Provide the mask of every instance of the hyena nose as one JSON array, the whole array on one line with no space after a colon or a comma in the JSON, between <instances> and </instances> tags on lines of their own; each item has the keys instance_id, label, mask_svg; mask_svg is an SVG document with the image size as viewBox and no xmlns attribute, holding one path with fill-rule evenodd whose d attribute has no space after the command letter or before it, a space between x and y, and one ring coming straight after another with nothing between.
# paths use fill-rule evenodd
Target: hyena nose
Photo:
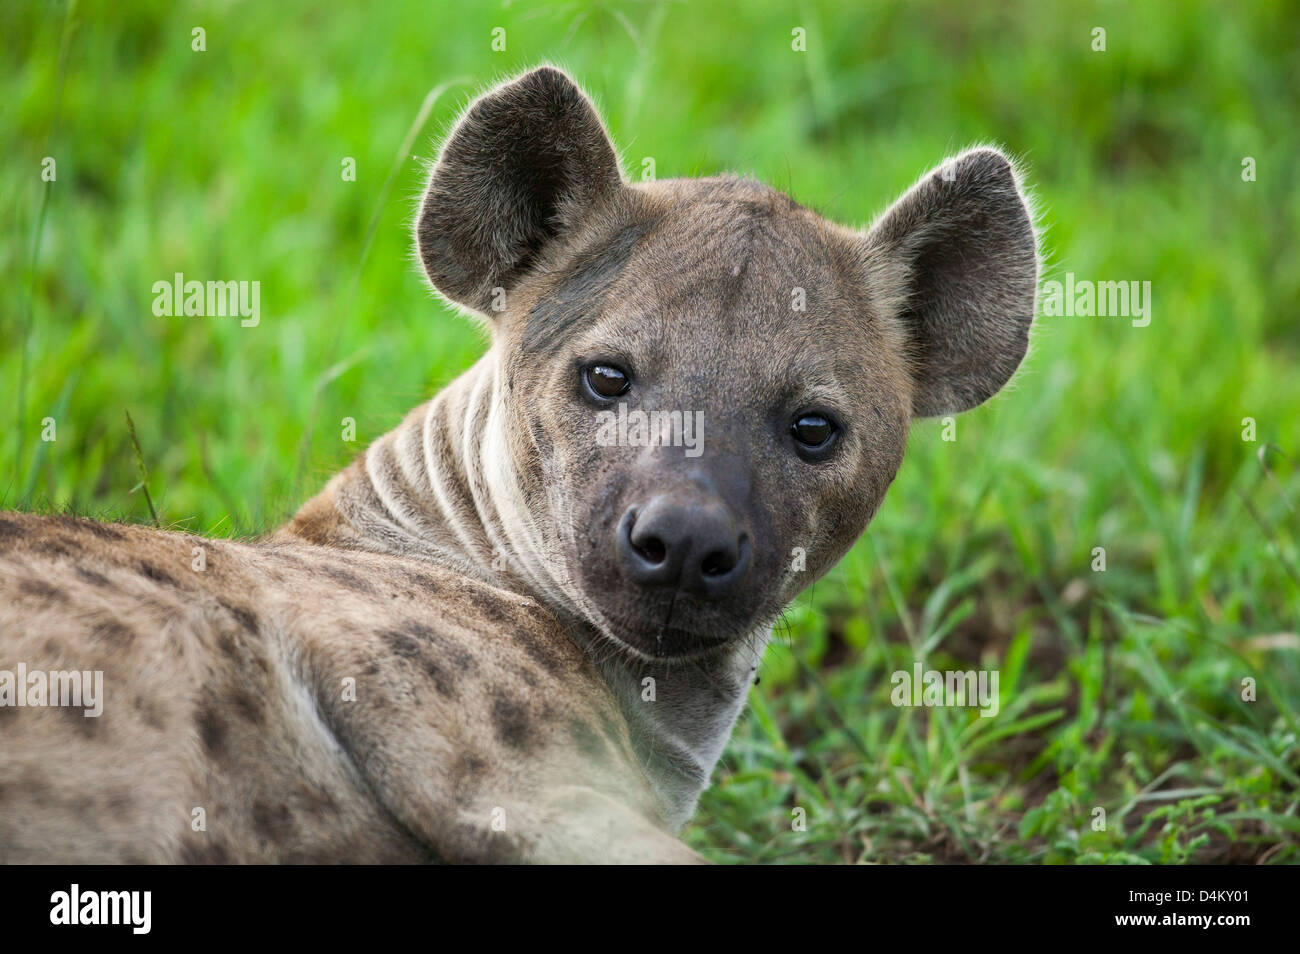
<instances>
[{"instance_id":1,"label":"hyena nose","mask_svg":"<svg viewBox=\"0 0 1300 954\"><path fill-rule=\"evenodd\" d=\"M747 573L751 548L748 536L739 531L731 511L719 501L677 501L660 494L643 505L630 507L620 521L617 534L617 547L621 563L629 577L641 586L657 588L680 588L688 593L712 600L720 599L733 592Z\"/></svg>"}]
</instances>

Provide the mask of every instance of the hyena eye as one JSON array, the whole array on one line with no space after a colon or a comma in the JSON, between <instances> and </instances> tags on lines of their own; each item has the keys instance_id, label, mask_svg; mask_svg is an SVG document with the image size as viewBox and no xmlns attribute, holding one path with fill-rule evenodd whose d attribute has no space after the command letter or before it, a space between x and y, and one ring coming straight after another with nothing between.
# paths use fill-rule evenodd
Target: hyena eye
<instances>
[{"instance_id":1,"label":"hyena eye","mask_svg":"<svg viewBox=\"0 0 1300 954\"><path fill-rule=\"evenodd\" d=\"M796 418L791 427L791 431L800 451L808 455L820 456L828 451L833 444L839 430L836 424L822 413L805 413Z\"/></svg>"},{"instance_id":2,"label":"hyena eye","mask_svg":"<svg viewBox=\"0 0 1300 954\"><path fill-rule=\"evenodd\" d=\"M583 382L596 399L608 399L617 397L626 393L630 387L630 377L628 373L617 366L599 363L586 366L582 372Z\"/></svg>"}]
</instances>

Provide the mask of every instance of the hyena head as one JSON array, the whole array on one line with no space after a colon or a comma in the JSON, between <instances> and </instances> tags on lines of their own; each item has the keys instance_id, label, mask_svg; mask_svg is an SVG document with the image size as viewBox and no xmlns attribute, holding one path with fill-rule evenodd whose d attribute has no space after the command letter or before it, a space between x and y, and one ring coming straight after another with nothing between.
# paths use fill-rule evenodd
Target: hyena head
<instances>
[{"instance_id":1,"label":"hyena head","mask_svg":"<svg viewBox=\"0 0 1300 954\"><path fill-rule=\"evenodd\" d=\"M613 147L590 101L563 72L544 66L499 87L475 101L452 131L432 171L415 228L420 256L433 286L448 299L488 318L493 337L492 414L494 467L517 504L506 520L528 526L527 550L545 555L529 572L540 591L553 594L607 638L637 657L668 659L705 655L769 626L794 596L828 570L862 533L898 471L911 418L959 412L983 402L1005 384L1025 355L1034 310L1038 263L1035 231L1014 170L1004 155L987 147L966 152L926 175L865 233L835 225L765 185L739 178L629 182L623 179Z\"/></svg>"}]
</instances>

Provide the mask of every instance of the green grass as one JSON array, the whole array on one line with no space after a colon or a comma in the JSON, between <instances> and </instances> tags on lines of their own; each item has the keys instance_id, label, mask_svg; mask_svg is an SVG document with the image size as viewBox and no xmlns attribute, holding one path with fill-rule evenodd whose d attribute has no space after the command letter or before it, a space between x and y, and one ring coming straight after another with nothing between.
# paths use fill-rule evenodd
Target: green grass
<instances>
[{"instance_id":1,"label":"green grass","mask_svg":"<svg viewBox=\"0 0 1300 954\"><path fill-rule=\"evenodd\" d=\"M1300 852L1300 372L1299 18L1295 5L958 3L595 3L369 4L350 10L312 4L81 3L69 17L61 3L15 0L0 7L3 211L0 384L12 413L0 427L0 505L150 521L141 467L161 523L224 536L264 531L482 351L480 335L429 297L411 261L406 223L435 139L477 87L545 59L570 68L599 100L631 175L653 156L659 178L732 170L752 173L838 220L864 224L929 165L972 141L999 141L1022 157L1039 202L1052 276L1152 282L1151 326L1104 318L1042 318L1029 362L1011 390L958 422L955 442L934 421L916 426L903 470L870 531L838 568L792 606L745 717L686 838L715 860L1080 862L1298 861ZM1002 712L986 720L969 710L893 708L889 675L919 659L929 668L997 668ZM151 285L176 273L262 282L262 323L153 317ZM426 123L416 122L430 90L463 76L433 103ZM808 52L791 51L793 27L807 29ZM57 181L41 182L42 157L57 159ZM357 421L357 442L341 441L342 418ZM357 182L341 180L343 157L356 158ZM207 52L191 51L192 28L205 28ZM41 441L43 418L54 417L58 440ZM1242 701L1242 679L1257 680L1256 702ZM495 26L506 28L506 52L490 48ZM1091 50L1096 26L1107 29L1107 51ZM1245 156L1257 160L1257 181L1240 177ZM1093 548L1106 548L1106 571L1092 571ZM1245 417L1256 420L1257 441L1241 439Z\"/></svg>"}]
</instances>

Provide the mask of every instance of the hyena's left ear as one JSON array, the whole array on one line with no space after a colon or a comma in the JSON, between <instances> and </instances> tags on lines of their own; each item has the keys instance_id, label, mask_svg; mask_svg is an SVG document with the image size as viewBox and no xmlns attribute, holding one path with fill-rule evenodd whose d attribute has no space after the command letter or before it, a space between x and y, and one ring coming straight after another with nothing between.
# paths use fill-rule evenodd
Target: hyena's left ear
<instances>
[{"instance_id":1,"label":"hyena's left ear","mask_svg":"<svg viewBox=\"0 0 1300 954\"><path fill-rule=\"evenodd\" d=\"M1031 215L1011 162L997 150L978 147L933 169L883 215L866 236L867 259L880 303L900 325L911 360L913 376L913 415L928 416L956 413L978 405L998 391L1010 378L1024 358L1034 314L1039 262L1036 235Z\"/></svg>"},{"instance_id":2,"label":"hyena's left ear","mask_svg":"<svg viewBox=\"0 0 1300 954\"><path fill-rule=\"evenodd\" d=\"M476 99L453 129L434 167L415 227L419 252L430 281L444 296L482 313L489 313L496 288L509 289L524 275L544 245L575 224L608 193L621 187L622 181L614 149L592 103L565 73L552 67L540 67Z\"/></svg>"}]
</instances>

